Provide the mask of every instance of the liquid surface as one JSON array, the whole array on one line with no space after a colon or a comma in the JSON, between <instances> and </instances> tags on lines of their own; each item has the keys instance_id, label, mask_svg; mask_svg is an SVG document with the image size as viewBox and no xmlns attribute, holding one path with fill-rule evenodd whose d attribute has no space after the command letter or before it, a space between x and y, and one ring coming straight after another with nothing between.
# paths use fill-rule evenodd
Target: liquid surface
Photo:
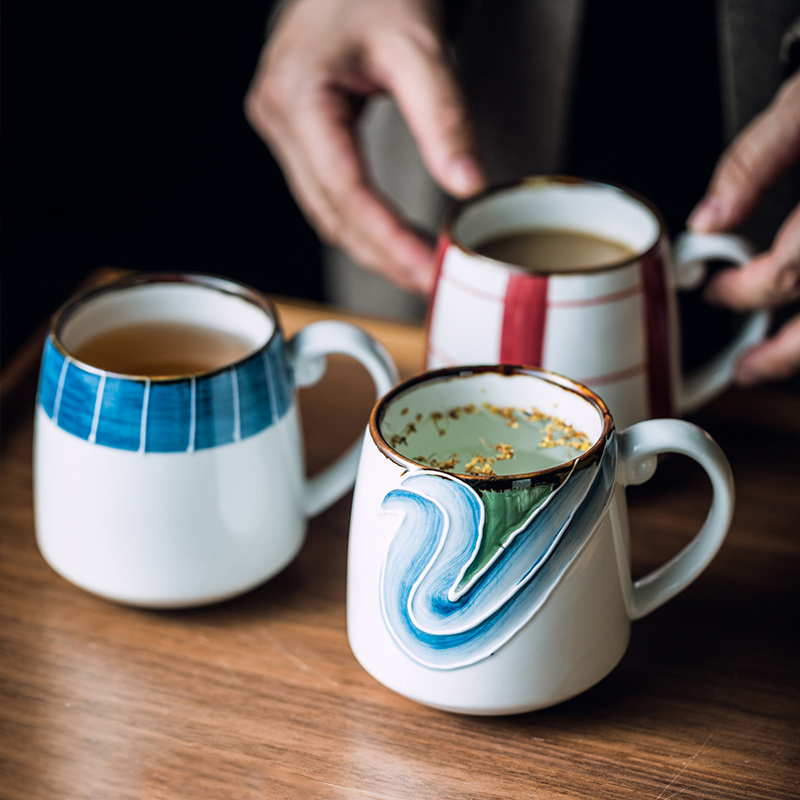
<instances>
[{"instance_id":1,"label":"liquid surface","mask_svg":"<svg viewBox=\"0 0 800 800\"><path fill-rule=\"evenodd\" d=\"M422 414L411 411L401 415L402 424L398 431L390 433L384 429L383 433L390 445L408 459L445 472L481 476L501 476L530 473L571 461L590 447L589 438L560 419L540 413L536 409L502 408L486 403L481 406L469 405Z\"/></svg>"},{"instance_id":2,"label":"liquid surface","mask_svg":"<svg viewBox=\"0 0 800 800\"><path fill-rule=\"evenodd\" d=\"M74 350L75 357L87 364L103 370L129 375L160 377L197 374L218 369L241 359L253 351L252 343L231 333L189 324L166 322L130 324L111 329L88 339Z\"/></svg>"},{"instance_id":3,"label":"liquid surface","mask_svg":"<svg viewBox=\"0 0 800 800\"><path fill-rule=\"evenodd\" d=\"M473 248L476 252L496 260L530 269L552 272L582 271L601 268L628 260L635 255L635 251L622 243L577 230L550 228L537 228L508 233L488 239Z\"/></svg>"}]
</instances>

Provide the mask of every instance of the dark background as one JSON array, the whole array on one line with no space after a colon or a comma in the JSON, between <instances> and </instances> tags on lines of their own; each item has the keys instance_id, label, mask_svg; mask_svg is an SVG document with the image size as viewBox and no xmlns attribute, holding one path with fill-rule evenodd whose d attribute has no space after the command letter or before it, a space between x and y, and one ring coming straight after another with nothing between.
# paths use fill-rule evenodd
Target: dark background
<instances>
[{"instance_id":1,"label":"dark background","mask_svg":"<svg viewBox=\"0 0 800 800\"><path fill-rule=\"evenodd\" d=\"M20 0L8 0L2 5L0 168L0 309L4 360L86 275L99 265L139 269L205 270L244 280L272 292L321 298L317 242L288 194L278 167L244 118L242 103L263 39L268 6L261 0L237 0L227 4L77 2L42 6Z\"/></svg>"},{"instance_id":2,"label":"dark background","mask_svg":"<svg viewBox=\"0 0 800 800\"><path fill-rule=\"evenodd\" d=\"M0 89L0 343L4 362L85 276L100 264L135 269L201 270L241 279L267 292L322 299L318 242L296 207L271 156L245 120L241 105L262 43L269 2L243 0L214 6L176 2L126 4L86 2L41 5L9 0L2 5ZM588 4L567 172L623 183L650 197L665 212L670 229L676 233L704 189L721 146L713 3L682 0L663 5L620 0Z\"/></svg>"}]
</instances>

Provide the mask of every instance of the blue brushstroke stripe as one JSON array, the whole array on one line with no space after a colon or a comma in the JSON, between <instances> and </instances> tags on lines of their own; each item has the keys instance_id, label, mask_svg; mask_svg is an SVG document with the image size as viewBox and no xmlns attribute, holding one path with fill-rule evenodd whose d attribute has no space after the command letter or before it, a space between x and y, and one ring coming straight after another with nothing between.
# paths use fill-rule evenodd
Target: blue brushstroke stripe
<instances>
[{"instance_id":1,"label":"blue brushstroke stripe","mask_svg":"<svg viewBox=\"0 0 800 800\"><path fill-rule=\"evenodd\" d=\"M97 398L102 372L85 368L64 358L49 335L44 345L38 391L38 404L63 429L88 442L95 423L95 444L130 451L142 450L142 415L146 413L144 450L148 452L184 452L232 443L238 435L242 439L258 434L284 417L294 402L293 375L286 355L283 337L277 334L267 346L236 366L195 379L193 435L192 379L151 381L145 410L146 381L107 374L100 403Z\"/></svg>"},{"instance_id":2,"label":"blue brushstroke stripe","mask_svg":"<svg viewBox=\"0 0 800 800\"><path fill-rule=\"evenodd\" d=\"M140 447L141 425L145 386L143 382L120 379L108 376L105 384L95 440L97 444L124 450L137 451Z\"/></svg>"},{"instance_id":3,"label":"blue brushstroke stripe","mask_svg":"<svg viewBox=\"0 0 800 800\"><path fill-rule=\"evenodd\" d=\"M234 424L233 391L229 371L226 370L206 378L197 379L196 422L195 448L199 450L230 443L234 440Z\"/></svg>"},{"instance_id":4,"label":"blue brushstroke stripe","mask_svg":"<svg viewBox=\"0 0 800 800\"><path fill-rule=\"evenodd\" d=\"M278 418L282 418L287 412L293 401L293 394L294 378L286 354L285 346L282 338L276 337L270 344L266 351L267 377Z\"/></svg>"},{"instance_id":5,"label":"blue brushstroke stripe","mask_svg":"<svg viewBox=\"0 0 800 800\"><path fill-rule=\"evenodd\" d=\"M241 438L246 438L262 430L272 424L273 420L272 406L270 402L270 385L262 354L259 353L239 365L236 372L241 419L240 428Z\"/></svg>"},{"instance_id":6,"label":"blue brushstroke stripe","mask_svg":"<svg viewBox=\"0 0 800 800\"><path fill-rule=\"evenodd\" d=\"M98 374L85 371L73 363L69 363L64 380L58 410L58 423L61 428L83 439L88 439L91 433L100 378Z\"/></svg>"},{"instance_id":7,"label":"blue brushstroke stripe","mask_svg":"<svg viewBox=\"0 0 800 800\"><path fill-rule=\"evenodd\" d=\"M191 425L191 393L192 381L188 379L167 383L151 382L147 410L145 452L183 452L189 450L192 443L190 439Z\"/></svg>"},{"instance_id":8,"label":"blue brushstroke stripe","mask_svg":"<svg viewBox=\"0 0 800 800\"><path fill-rule=\"evenodd\" d=\"M38 392L38 402L49 417L53 417L56 398L63 365L66 359L56 348L49 337L45 343L42 359Z\"/></svg>"}]
</instances>

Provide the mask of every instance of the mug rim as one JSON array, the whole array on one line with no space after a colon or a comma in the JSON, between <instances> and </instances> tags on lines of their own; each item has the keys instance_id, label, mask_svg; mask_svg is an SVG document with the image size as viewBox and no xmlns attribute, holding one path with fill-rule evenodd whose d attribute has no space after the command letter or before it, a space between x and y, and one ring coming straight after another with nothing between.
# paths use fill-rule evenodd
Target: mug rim
<instances>
[{"instance_id":1,"label":"mug rim","mask_svg":"<svg viewBox=\"0 0 800 800\"><path fill-rule=\"evenodd\" d=\"M379 429L389 405L404 393L422 385L441 382L454 378L482 375L492 373L503 376L521 375L545 381L561 389L575 393L594 406L602 418L602 430L590 448L574 458L550 467L530 472L488 476L454 472L448 474L476 488L500 491L513 487L518 487L523 483L537 484L551 479L556 474L574 466L579 469L601 458L608 440L615 428L613 418L607 406L600 396L587 386L557 373L541 368L515 364L481 364L477 365L456 365L433 370L422 371L398 383L378 400L370 415L368 429L373 442L380 452L395 464L407 470L440 471L402 455L388 443Z\"/></svg>"},{"instance_id":2,"label":"mug rim","mask_svg":"<svg viewBox=\"0 0 800 800\"><path fill-rule=\"evenodd\" d=\"M226 371L252 357L267 347L280 335L281 329L277 312L271 300L250 286L236 280L209 273L197 272L162 271L158 272L138 272L122 276L105 283L78 291L62 304L51 317L47 333L55 347L62 356L88 372L133 381L166 382L209 376ZM152 375L118 372L97 367L78 358L64 343L61 336L64 327L75 313L85 304L103 295L151 284L190 284L237 297L252 304L266 315L272 323L272 332L265 342L234 361L223 364L210 370L164 375Z\"/></svg>"},{"instance_id":3,"label":"mug rim","mask_svg":"<svg viewBox=\"0 0 800 800\"><path fill-rule=\"evenodd\" d=\"M532 174L508 181L491 185L479 193L468 198L459 200L451 204L446 211L442 221L441 232L446 235L449 243L470 257L475 258L488 265L524 274L547 275L575 275L580 276L612 271L644 259L658 247L661 240L667 231L666 222L660 210L647 198L624 185L614 182L561 174ZM658 235L649 247L621 260L589 268L571 269L567 272L540 268L529 268L503 261L480 253L456 236L454 230L456 222L462 213L474 205L493 196L516 189L544 187L549 185L595 187L613 190L640 204L653 215L658 227Z\"/></svg>"}]
</instances>

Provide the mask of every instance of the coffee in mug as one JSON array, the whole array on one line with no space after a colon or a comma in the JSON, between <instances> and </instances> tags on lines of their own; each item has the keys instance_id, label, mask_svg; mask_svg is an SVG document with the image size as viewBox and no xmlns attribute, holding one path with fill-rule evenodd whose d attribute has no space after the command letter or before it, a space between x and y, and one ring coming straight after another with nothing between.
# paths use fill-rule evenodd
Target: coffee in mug
<instances>
[{"instance_id":1,"label":"coffee in mug","mask_svg":"<svg viewBox=\"0 0 800 800\"><path fill-rule=\"evenodd\" d=\"M531 228L496 235L473 245L476 253L491 259L535 271L559 272L588 271L626 262L635 256L635 251L624 243L578 230L563 228Z\"/></svg>"}]
</instances>

